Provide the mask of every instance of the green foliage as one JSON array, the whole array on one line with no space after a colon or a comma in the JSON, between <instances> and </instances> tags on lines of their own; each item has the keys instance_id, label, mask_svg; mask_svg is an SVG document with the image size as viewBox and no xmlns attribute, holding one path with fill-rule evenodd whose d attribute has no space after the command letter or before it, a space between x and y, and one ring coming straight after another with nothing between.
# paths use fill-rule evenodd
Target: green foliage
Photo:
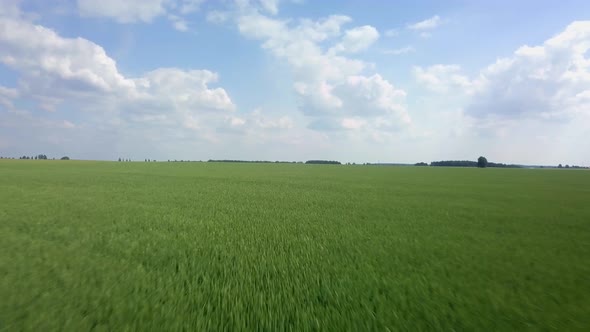
<instances>
[{"instance_id":1,"label":"green foliage","mask_svg":"<svg viewBox=\"0 0 590 332\"><path fill-rule=\"evenodd\" d=\"M1 160L0 173L0 328L9 331L161 331L318 330L385 331L456 330L460 331L585 330L590 324L590 259L590 172L583 170L562 171L495 168L483 173L473 168L406 167L325 167L320 165L199 163L38 162L23 160Z\"/></svg>"},{"instance_id":2,"label":"green foliage","mask_svg":"<svg viewBox=\"0 0 590 332\"><path fill-rule=\"evenodd\" d=\"M445 160L443 161L434 161L429 164L432 166L455 167L475 167L477 166L477 162L473 161L463 160Z\"/></svg>"},{"instance_id":3,"label":"green foliage","mask_svg":"<svg viewBox=\"0 0 590 332\"><path fill-rule=\"evenodd\" d=\"M483 168L487 167L488 163L487 159L485 157L481 156L480 156L477 161L477 167L482 168Z\"/></svg>"},{"instance_id":4,"label":"green foliage","mask_svg":"<svg viewBox=\"0 0 590 332\"><path fill-rule=\"evenodd\" d=\"M337 161L325 160L309 160L304 163L306 164L328 164L337 165L341 165L341 162Z\"/></svg>"}]
</instances>

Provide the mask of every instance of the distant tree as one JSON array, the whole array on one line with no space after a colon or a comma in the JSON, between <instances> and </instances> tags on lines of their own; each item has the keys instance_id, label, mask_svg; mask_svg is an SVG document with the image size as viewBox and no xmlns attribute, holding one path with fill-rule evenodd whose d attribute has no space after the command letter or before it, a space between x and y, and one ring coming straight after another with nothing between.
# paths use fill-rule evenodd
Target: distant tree
<instances>
[{"instance_id":1,"label":"distant tree","mask_svg":"<svg viewBox=\"0 0 590 332\"><path fill-rule=\"evenodd\" d=\"M416 163L415 166L428 166L428 163L422 162L418 162L420 163Z\"/></svg>"},{"instance_id":2,"label":"distant tree","mask_svg":"<svg viewBox=\"0 0 590 332\"><path fill-rule=\"evenodd\" d=\"M121 162L121 158L119 156L118 161L119 162Z\"/></svg>"},{"instance_id":3,"label":"distant tree","mask_svg":"<svg viewBox=\"0 0 590 332\"><path fill-rule=\"evenodd\" d=\"M486 158L482 156L480 156L477 161L477 167L482 168L488 167L487 166L488 162Z\"/></svg>"},{"instance_id":4,"label":"distant tree","mask_svg":"<svg viewBox=\"0 0 590 332\"><path fill-rule=\"evenodd\" d=\"M328 164L337 165L341 165L341 162L337 161L323 160L309 160L304 163L309 164Z\"/></svg>"},{"instance_id":5,"label":"distant tree","mask_svg":"<svg viewBox=\"0 0 590 332\"><path fill-rule=\"evenodd\" d=\"M570 167L567 163L565 167L566 168L570 168Z\"/></svg>"},{"instance_id":6,"label":"distant tree","mask_svg":"<svg viewBox=\"0 0 590 332\"><path fill-rule=\"evenodd\" d=\"M445 161L434 161L430 163L430 166L434 166L453 167L477 167L477 162L473 161L461 160L449 160Z\"/></svg>"},{"instance_id":7,"label":"distant tree","mask_svg":"<svg viewBox=\"0 0 590 332\"><path fill-rule=\"evenodd\" d=\"M67 156L65 156L60 159L61 160L69 160L71 159Z\"/></svg>"},{"instance_id":8,"label":"distant tree","mask_svg":"<svg viewBox=\"0 0 590 332\"><path fill-rule=\"evenodd\" d=\"M562 164L560 164L559 163L558 168L563 168Z\"/></svg>"}]
</instances>

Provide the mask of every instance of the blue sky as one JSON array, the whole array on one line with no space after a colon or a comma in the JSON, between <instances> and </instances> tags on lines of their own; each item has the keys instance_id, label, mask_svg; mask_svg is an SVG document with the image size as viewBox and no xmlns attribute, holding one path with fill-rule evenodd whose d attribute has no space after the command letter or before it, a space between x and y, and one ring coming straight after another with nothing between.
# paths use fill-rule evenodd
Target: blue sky
<instances>
[{"instance_id":1,"label":"blue sky","mask_svg":"<svg viewBox=\"0 0 590 332\"><path fill-rule=\"evenodd\" d=\"M480 154L496 162L532 164L567 164L590 165L590 25L590 1L431 1L191 0L0 0L0 156L43 155L84 159L148 158L161 160L254 159L283 160L335 159L345 162L414 162L447 159L476 159Z\"/></svg>"}]
</instances>

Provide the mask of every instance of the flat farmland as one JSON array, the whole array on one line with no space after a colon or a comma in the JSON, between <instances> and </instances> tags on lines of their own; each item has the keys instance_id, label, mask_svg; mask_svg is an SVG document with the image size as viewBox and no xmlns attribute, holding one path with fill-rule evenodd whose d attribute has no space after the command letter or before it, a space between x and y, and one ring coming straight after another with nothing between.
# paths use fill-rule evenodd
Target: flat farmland
<instances>
[{"instance_id":1,"label":"flat farmland","mask_svg":"<svg viewBox=\"0 0 590 332\"><path fill-rule=\"evenodd\" d=\"M414 330L480 330L484 331L531 330L573 331L590 329L590 170L499 169L353 166L282 164L172 163L1 160L0 165L0 330L11 331L164 331L247 330L268 331L291 330Z\"/></svg>"}]
</instances>

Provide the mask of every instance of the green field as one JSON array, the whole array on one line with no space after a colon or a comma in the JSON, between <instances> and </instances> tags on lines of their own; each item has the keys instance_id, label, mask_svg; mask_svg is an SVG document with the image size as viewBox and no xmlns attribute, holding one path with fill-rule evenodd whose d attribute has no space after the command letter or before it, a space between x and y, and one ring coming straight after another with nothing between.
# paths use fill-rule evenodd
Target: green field
<instances>
[{"instance_id":1,"label":"green field","mask_svg":"<svg viewBox=\"0 0 590 332\"><path fill-rule=\"evenodd\" d=\"M0 162L0 331L95 331L314 330L356 331L419 330L531 330L580 331L590 329L590 170L467 169L462 168L345 166L278 164L140 163L4 160Z\"/></svg>"}]
</instances>

